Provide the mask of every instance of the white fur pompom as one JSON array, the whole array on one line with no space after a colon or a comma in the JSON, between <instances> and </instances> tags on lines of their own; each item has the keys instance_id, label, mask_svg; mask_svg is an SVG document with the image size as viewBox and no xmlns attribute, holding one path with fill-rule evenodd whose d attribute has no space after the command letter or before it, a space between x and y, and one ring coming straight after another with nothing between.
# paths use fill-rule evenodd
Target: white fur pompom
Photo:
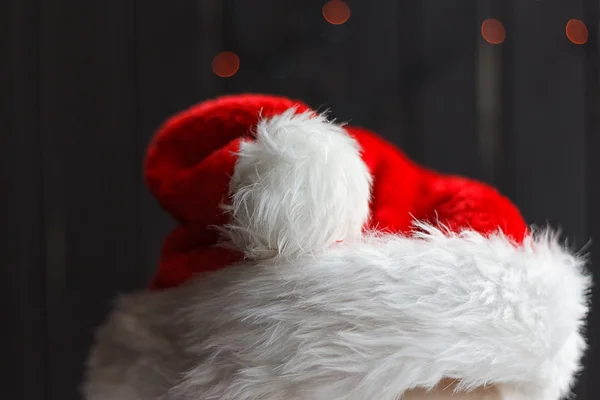
<instances>
[{"instance_id":1,"label":"white fur pompom","mask_svg":"<svg viewBox=\"0 0 600 400\"><path fill-rule=\"evenodd\" d=\"M363 226L368 217L371 183L371 177L367 167L362 160L358 143L340 126L328 121L324 116L309 112L297 114L294 108L278 116L259 122L256 131L256 140L242 142L230 185L231 204L228 208L231 214L231 223L226 227L229 238L235 247L244 252L247 258L260 259L278 256L289 257L321 251L339 241L355 241L361 237Z\"/></svg>"}]
</instances>

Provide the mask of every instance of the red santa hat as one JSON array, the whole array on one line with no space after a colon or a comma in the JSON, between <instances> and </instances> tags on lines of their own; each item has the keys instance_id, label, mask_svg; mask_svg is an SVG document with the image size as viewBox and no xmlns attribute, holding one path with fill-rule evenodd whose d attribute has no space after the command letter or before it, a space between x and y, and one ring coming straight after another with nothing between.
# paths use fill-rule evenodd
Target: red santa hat
<instances>
[{"instance_id":1,"label":"red santa hat","mask_svg":"<svg viewBox=\"0 0 600 400\"><path fill-rule=\"evenodd\" d=\"M237 95L204 102L168 120L149 146L145 169L149 189L179 224L166 241L151 291L123 299L99 335L90 361L87 393L117 396L134 393L145 399L395 399L414 388L433 388L446 378L455 382L458 391L493 385L503 399L557 400L569 392L586 344L580 332L587 310L589 279L583 269L584 261L558 244L556 237L547 232L531 233L515 205L491 187L462 177L443 175L415 164L389 143L365 129L335 124L300 102L273 96ZM128 359L107 361L105 354L117 351L120 345L128 348Z\"/></svg>"}]
</instances>

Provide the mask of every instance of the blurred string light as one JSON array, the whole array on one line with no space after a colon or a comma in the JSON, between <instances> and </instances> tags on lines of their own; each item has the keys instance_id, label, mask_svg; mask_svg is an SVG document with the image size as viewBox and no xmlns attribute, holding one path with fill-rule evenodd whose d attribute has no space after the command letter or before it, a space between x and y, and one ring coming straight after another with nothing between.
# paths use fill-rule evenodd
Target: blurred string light
<instances>
[{"instance_id":1,"label":"blurred string light","mask_svg":"<svg viewBox=\"0 0 600 400\"><path fill-rule=\"evenodd\" d=\"M336 25L340 25L345 23L350 17L351 12L349 7L344 1L340 0L330 0L323 6L322 11L325 20L331 24Z\"/></svg>"},{"instance_id":2,"label":"blurred string light","mask_svg":"<svg viewBox=\"0 0 600 400\"><path fill-rule=\"evenodd\" d=\"M491 18L484 20L481 26L481 35L488 43L493 44L500 44L504 42L506 37L506 33L503 23L496 19Z\"/></svg>"},{"instance_id":3,"label":"blurred string light","mask_svg":"<svg viewBox=\"0 0 600 400\"><path fill-rule=\"evenodd\" d=\"M218 53L213 59L212 66L213 72L220 77L226 78L235 75L239 69L240 65L240 61L238 55L231 51L226 51Z\"/></svg>"},{"instance_id":4,"label":"blurred string light","mask_svg":"<svg viewBox=\"0 0 600 400\"><path fill-rule=\"evenodd\" d=\"M588 39L589 34L588 29L586 25L583 21L576 19L570 19L566 25L566 30L565 28L567 38L573 43L578 45L582 45L586 43Z\"/></svg>"}]
</instances>

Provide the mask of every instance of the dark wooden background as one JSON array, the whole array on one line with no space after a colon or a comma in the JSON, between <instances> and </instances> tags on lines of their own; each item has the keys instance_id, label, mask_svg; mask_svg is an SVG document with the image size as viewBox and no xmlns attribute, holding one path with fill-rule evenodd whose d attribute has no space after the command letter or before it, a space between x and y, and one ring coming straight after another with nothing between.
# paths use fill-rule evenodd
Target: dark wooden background
<instances>
[{"instance_id":1,"label":"dark wooden background","mask_svg":"<svg viewBox=\"0 0 600 400\"><path fill-rule=\"evenodd\" d=\"M141 159L151 134L167 116L191 104L222 93L260 91L302 98L316 107L330 107L336 117L377 130L404 148L417 161L446 172L460 173L496 184L521 207L529 223L559 225L578 247L600 234L598 174L600 161L598 34L599 4L597 0L347 0L353 15L343 26L329 25L320 12L325 0L88 0L1 0L0 5L0 281L4 286L0 298L7 315L0 330L0 399L53 400L78 399L77 388L93 328L102 321L116 294L144 286L153 272L160 243L172 225L146 191L141 178ZM592 346L577 391L578 399L600 399L600 311L592 311L588 331ZM241 58L240 71L229 79L218 78L210 69L213 56L223 50L234 50ZM487 17L500 18L507 30L506 42L496 46L486 43L480 36L480 23ZM565 23L571 18L583 19L591 32L587 45L575 45L565 38ZM592 253L592 265L600 265L596 251Z\"/></svg>"}]
</instances>

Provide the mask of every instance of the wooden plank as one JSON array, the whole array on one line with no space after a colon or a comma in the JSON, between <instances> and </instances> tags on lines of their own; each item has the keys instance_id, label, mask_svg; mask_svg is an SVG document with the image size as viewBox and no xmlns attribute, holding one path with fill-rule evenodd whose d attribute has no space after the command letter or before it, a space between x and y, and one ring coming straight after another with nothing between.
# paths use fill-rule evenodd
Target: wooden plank
<instances>
[{"instance_id":1,"label":"wooden plank","mask_svg":"<svg viewBox=\"0 0 600 400\"><path fill-rule=\"evenodd\" d=\"M502 60L504 47L502 43L491 43L484 39L481 29L485 20L502 19L499 10L505 0L479 0L478 5L478 23L479 30L477 34L478 40L476 70L476 104L478 141L482 172L481 178L487 182L501 189L505 180L506 168L506 160L504 156L503 129L502 121L503 113L503 65Z\"/></svg>"},{"instance_id":2,"label":"wooden plank","mask_svg":"<svg viewBox=\"0 0 600 400\"><path fill-rule=\"evenodd\" d=\"M396 142L408 156L417 161L425 160L425 145L424 140L419 133L419 115L416 110L418 106L414 100L417 96L423 78L420 72L419 57L420 43L416 35L420 18L420 6L418 2L404 1L398 3L397 29L398 41L397 51L399 59L398 102L398 107L396 111L399 117L400 140Z\"/></svg>"},{"instance_id":3,"label":"wooden plank","mask_svg":"<svg viewBox=\"0 0 600 400\"><path fill-rule=\"evenodd\" d=\"M47 286L49 315L48 324L49 376L48 399L78 399L77 388L94 329L103 319L118 291L127 290L140 285L141 251L139 203L140 171L139 150L137 146L135 64L134 0L109 0L101 3L61 0L41 4L41 101L40 106L45 150L46 186L48 223L47 232L53 241L49 241L49 273Z\"/></svg>"},{"instance_id":4,"label":"wooden plank","mask_svg":"<svg viewBox=\"0 0 600 400\"><path fill-rule=\"evenodd\" d=\"M581 1L564 2L558 1L522 2L514 0L507 16L506 25L508 34L506 44L507 49L505 69L507 74L505 84L507 89L504 107L507 117L505 121L506 132L509 136L506 148L510 162L513 166L512 174L513 186L509 190L511 196L521 208L529 222L544 225L548 222L553 226L563 228L565 234L575 239L580 246L585 242L585 159L583 155L585 151L585 105L584 52L582 48L569 42L564 34L566 22L574 15L581 15Z\"/></svg>"},{"instance_id":5,"label":"wooden plank","mask_svg":"<svg viewBox=\"0 0 600 400\"><path fill-rule=\"evenodd\" d=\"M483 177L479 155L476 112L476 60L478 37L478 13L477 2L473 0L456 2L438 0L419 3L419 18L415 23L415 39L419 46L414 71L419 86L415 93L415 114L417 133L420 137L423 157L420 161L429 166L445 172L462 174L479 179Z\"/></svg>"},{"instance_id":6,"label":"wooden plank","mask_svg":"<svg viewBox=\"0 0 600 400\"><path fill-rule=\"evenodd\" d=\"M0 199L0 252L3 261L0 273L4 288L0 295L0 302L4 307L3 327L0 331L1 350L4 361L0 363L0 373L3 378L0 388L0 399L46 399L47 370L46 365L45 320L45 271L43 229L43 196L42 189L41 138L39 133L38 78L37 2L32 0L7 0L0 3L0 50L4 57L0 67L0 115L0 185L2 192Z\"/></svg>"},{"instance_id":7,"label":"wooden plank","mask_svg":"<svg viewBox=\"0 0 600 400\"><path fill-rule=\"evenodd\" d=\"M146 147L154 133L167 117L206 98L217 96L222 88L222 80L214 75L211 68L212 58L222 49L221 40L222 7L219 1L202 2L185 0L176 2L160 2L138 1L135 14L136 58L136 81L137 93L136 108L138 128L136 160L141 163ZM164 237L172 227L173 223L169 216L161 210L140 179L140 195L141 207L144 275L149 276L154 272ZM160 21L177 21L173 23L156 23Z\"/></svg>"},{"instance_id":8,"label":"wooden plank","mask_svg":"<svg viewBox=\"0 0 600 400\"><path fill-rule=\"evenodd\" d=\"M334 68L347 68L347 81L344 88L331 87L328 96L336 99L337 107L344 116L354 124L368 127L399 146L405 146L409 123L403 101L402 94L408 95L408 82L412 70L402 62L406 52L401 51L405 40L404 33L409 33L411 26L405 26L398 21L408 15L407 4L382 0L374 0L369 2L359 1L348 1L351 8L351 17L345 25L346 35L342 42L333 44L333 48L339 48L341 63ZM326 26L333 31L339 30L339 26ZM327 75L324 80L333 78Z\"/></svg>"},{"instance_id":9,"label":"wooden plank","mask_svg":"<svg viewBox=\"0 0 600 400\"><path fill-rule=\"evenodd\" d=\"M592 311L588 317L587 336L590 342L590 348L585 369L577 389L577 398L583 400L592 400L600 397L600 382L597 378L600 374L600 310L598 306L600 299L600 290L597 284L598 277L600 273L600 245L597 240L600 236L600 211L598 207L600 203L600 185L598 185L598 175L600 171L600 112L600 11L597 0L584 0L582 14L578 15L586 24L590 33L588 41L584 47L586 57L585 62L585 114L585 143L586 151L585 155L587 212L586 217L587 224L586 229L587 237L592 238L591 259L591 270L596 279L596 285L593 290L592 305Z\"/></svg>"}]
</instances>

